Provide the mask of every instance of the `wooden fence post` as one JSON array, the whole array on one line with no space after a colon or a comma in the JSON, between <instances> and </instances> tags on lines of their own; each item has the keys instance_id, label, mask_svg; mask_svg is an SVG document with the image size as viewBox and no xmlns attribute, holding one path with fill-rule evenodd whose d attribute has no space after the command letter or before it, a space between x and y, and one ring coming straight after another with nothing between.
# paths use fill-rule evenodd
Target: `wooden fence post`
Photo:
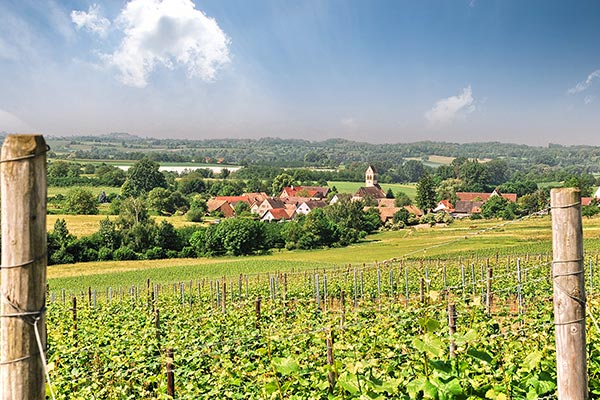
<instances>
[{"instance_id":1,"label":"wooden fence post","mask_svg":"<svg viewBox=\"0 0 600 400\"><path fill-rule=\"evenodd\" d=\"M558 399L563 400L579 400L588 398L588 387L586 357L586 327L585 322L586 302L584 280L585 274L583 262L583 239L581 215L581 195L579 189L567 188L560 188L551 190L553 265L554 306L556 345Z\"/></svg>"},{"instance_id":2,"label":"wooden fence post","mask_svg":"<svg viewBox=\"0 0 600 400\"><path fill-rule=\"evenodd\" d=\"M46 392L45 377L46 327L45 308L46 270L47 263L46 242L46 201L47 197L46 158L47 147L42 135L8 135L4 141L1 153L1 211L2 235L0 291L0 370L0 399L45 399Z\"/></svg>"},{"instance_id":3,"label":"wooden fence post","mask_svg":"<svg viewBox=\"0 0 600 400\"><path fill-rule=\"evenodd\" d=\"M449 353L451 359L455 358L456 345L453 336L456 332L456 317L455 304L449 302L448 307L448 322L450 342L449 349Z\"/></svg>"},{"instance_id":4,"label":"wooden fence post","mask_svg":"<svg viewBox=\"0 0 600 400\"><path fill-rule=\"evenodd\" d=\"M174 353L172 348L167 348L166 353L166 362L167 384L167 395L173 398L175 397L174 368Z\"/></svg>"}]
</instances>

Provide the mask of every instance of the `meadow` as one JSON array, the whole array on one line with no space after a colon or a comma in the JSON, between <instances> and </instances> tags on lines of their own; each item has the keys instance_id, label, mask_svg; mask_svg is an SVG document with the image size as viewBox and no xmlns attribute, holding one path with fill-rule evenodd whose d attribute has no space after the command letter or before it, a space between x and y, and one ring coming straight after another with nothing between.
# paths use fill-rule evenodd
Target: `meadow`
<instances>
[{"instance_id":1,"label":"meadow","mask_svg":"<svg viewBox=\"0 0 600 400\"><path fill-rule=\"evenodd\" d=\"M339 193L347 193L354 194L360 187L364 186L364 182L336 181L328 181L328 186L331 188L335 187ZM404 193L413 200L416 196L416 184L392 184L380 183L380 185L384 191L386 191L391 188L395 195L400 192L404 192Z\"/></svg>"},{"instance_id":2,"label":"meadow","mask_svg":"<svg viewBox=\"0 0 600 400\"><path fill-rule=\"evenodd\" d=\"M400 260L421 258L430 259L504 255L515 254L519 255L547 253L551 252L551 221L549 215L516 221L482 220L461 220L447 226L420 226L397 231L386 231L367 236L362 242L343 248L330 248L314 250L275 251L270 254L253 256L186 259L96 262L49 266L48 271L49 282L52 288L76 291L92 287L100 289L144 283L148 278L154 282L169 283L193 279L248 274L333 268L349 264L358 265L379 262L392 259ZM106 216L74 216L67 215L59 217L65 218L70 232L78 236L97 229L97 221ZM600 218L584 219L585 250L591 254L600 250ZM169 221L177 227L189 223L180 217L168 217ZM48 225L54 219L58 216L48 216ZM92 220L97 220L95 229Z\"/></svg>"}]
</instances>

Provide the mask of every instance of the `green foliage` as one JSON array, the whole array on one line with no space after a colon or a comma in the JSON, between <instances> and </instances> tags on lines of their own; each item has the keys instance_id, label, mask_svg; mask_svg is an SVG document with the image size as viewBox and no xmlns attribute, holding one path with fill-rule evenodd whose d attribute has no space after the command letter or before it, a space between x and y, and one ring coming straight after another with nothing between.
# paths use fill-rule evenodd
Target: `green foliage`
<instances>
[{"instance_id":1,"label":"green foliage","mask_svg":"<svg viewBox=\"0 0 600 400\"><path fill-rule=\"evenodd\" d=\"M429 174L425 174L419 181L417 185L417 193L416 202L418 207L424 211L429 210L435 207L436 203L436 199L435 184L432 178Z\"/></svg>"},{"instance_id":2,"label":"green foliage","mask_svg":"<svg viewBox=\"0 0 600 400\"><path fill-rule=\"evenodd\" d=\"M147 193L157 187L167 188L167 183L165 177L159 170L159 164L148 159L149 158L144 158L135 163L127 172L127 177L121 188L122 195L126 197L133 196L139 196Z\"/></svg>"},{"instance_id":3,"label":"green foliage","mask_svg":"<svg viewBox=\"0 0 600 400\"><path fill-rule=\"evenodd\" d=\"M409 196L405 193L401 191L400 191L396 193L395 198L395 206L398 207L403 207L408 205L412 205L412 201Z\"/></svg>"},{"instance_id":4,"label":"green foliage","mask_svg":"<svg viewBox=\"0 0 600 400\"><path fill-rule=\"evenodd\" d=\"M272 194L278 196L284 188L293 185L295 181L293 177L288 174L284 173L279 175L278 175L273 179L272 186Z\"/></svg>"},{"instance_id":5,"label":"green foliage","mask_svg":"<svg viewBox=\"0 0 600 400\"><path fill-rule=\"evenodd\" d=\"M98 203L96 197L89 189L78 187L76 187L69 190L66 195L64 203L64 208L67 213L90 215L98 214Z\"/></svg>"},{"instance_id":6,"label":"green foliage","mask_svg":"<svg viewBox=\"0 0 600 400\"><path fill-rule=\"evenodd\" d=\"M194 171L184 176L179 180L177 184L178 188L183 194L188 195L194 193L199 194L205 192L206 186L202 174L196 171Z\"/></svg>"},{"instance_id":7,"label":"green foliage","mask_svg":"<svg viewBox=\"0 0 600 400\"><path fill-rule=\"evenodd\" d=\"M119 261L134 260L138 258L138 256L133 249L125 245L120 247L113 252L113 259Z\"/></svg>"},{"instance_id":8,"label":"green foliage","mask_svg":"<svg viewBox=\"0 0 600 400\"><path fill-rule=\"evenodd\" d=\"M104 185L118 187L122 186L126 179L127 175L125 171L117 167L112 165L102 164L95 169L95 175L101 184Z\"/></svg>"},{"instance_id":9,"label":"green foliage","mask_svg":"<svg viewBox=\"0 0 600 400\"><path fill-rule=\"evenodd\" d=\"M411 214L405 208L401 208L401 209L395 212L393 216L393 223L395 224L399 224L397 223L401 222L405 225L409 224L408 223L409 214Z\"/></svg>"}]
</instances>

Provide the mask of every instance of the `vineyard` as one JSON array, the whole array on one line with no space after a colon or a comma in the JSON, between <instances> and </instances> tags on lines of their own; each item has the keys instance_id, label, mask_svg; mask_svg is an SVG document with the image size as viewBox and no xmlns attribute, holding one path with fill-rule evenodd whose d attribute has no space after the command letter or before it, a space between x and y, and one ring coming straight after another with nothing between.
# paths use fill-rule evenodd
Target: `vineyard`
<instances>
[{"instance_id":1,"label":"vineyard","mask_svg":"<svg viewBox=\"0 0 600 400\"><path fill-rule=\"evenodd\" d=\"M247 274L210 279L205 277L168 285L156 284L148 280L137 285L75 292L53 288L48 295L48 355L51 383L57 398L64 399L213 398L260 399L556 399L556 367L550 254L543 253L535 255L403 260L323 269ZM588 300L588 372L591 397L600 395L600 331L595 317L600 309L597 293L598 254L588 254L585 259Z\"/></svg>"}]
</instances>

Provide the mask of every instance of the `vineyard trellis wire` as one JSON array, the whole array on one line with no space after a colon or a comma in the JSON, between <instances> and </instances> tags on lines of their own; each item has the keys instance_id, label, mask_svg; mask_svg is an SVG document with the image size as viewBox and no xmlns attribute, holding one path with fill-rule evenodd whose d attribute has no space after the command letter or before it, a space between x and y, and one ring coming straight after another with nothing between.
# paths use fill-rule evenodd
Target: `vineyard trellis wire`
<instances>
[{"instance_id":1,"label":"vineyard trellis wire","mask_svg":"<svg viewBox=\"0 0 600 400\"><path fill-rule=\"evenodd\" d=\"M288 318L296 309L309 310L318 313L321 323L299 331L263 331L263 340L268 340L274 347L275 361L279 362L279 343L311 344L306 348L324 348L324 334L332 331L345 338L351 332L373 329L373 319L352 320L352 315L383 315L387 318L401 320L417 320L424 315L437 315L438 322L445 319L446 304L452 300L460 306L457 318L460 336L462 326L472 323L474 313L482 312L476 320L500 318L508 327L517 324L512 330L471 338L470 346L485 346L487 341L508 340L551 330L550 313L544 313L546 320L539 325L525 324L525 320L532 317L539 324L538 303L546 306L550 303L539 302L540 293L549 291L551 280L551 262L546 261L546 254L530 258L529 264L522 266L520 258L500 259L496 262L483 259L478 261L482 265L490 264L504 272L491 277L495 305L490 315L485 317L482 291L487 285L487 280L478 273L470 276L463 288L459 268L447 268L445 280L442 268L430 268L428 287L424 305L416 294L420 288L421 274L415 274L421 261L404 261L384 264L376 263L355 268L346 267L326 271L270 274L251 281L248 294L245 290L227 291L228 306L223 314L221 290L217 290L225 280L228 288L237 288L232 279L222 278L212 282L212 292L207 279L175 284L170 292L167 285L147 285L146 290L135 288L114 291L120 294L109 302L108 296L101 300L85 301L85 292L78 294L89 313L101 313L109 309L118 309L120 313L138 313L143 310L161 309L165 307L175 314L194 312L198 326L204 326L212 319L234 314L245 319L253 315L254 299L260 296L263 300L263 318L284 318L287 308ZM223 332L218 332L216 337L205 336L205 344L168 342L178 359L188 360L190 356L211 359L234 346L241 352L256 352L256 336L250 334L246 341L239 337L223 337ZM355 308L350 298L344 312L347 321L343 326L338 323L342 313L341 293L353 293L360 282L353 279L355 269L357 278L362 275L362 294ZM402 289L392 277L410 269L408 289L411 297L407 308ZM399 357L412 361L423 352L404 350ZM520 314L515 306L520 287L525 306ZM320 276L320 308L315 296L316 276ZM302 377L321 374L321 369L315 368L313 372L303 371ZM148 370L143 366L127 370L127 374ZM187 369L179 364L174 370L177 376ZM449 338L437 331L438 336L449 345ZM267 325L272 328L282 321L277 319ZM67 305L57 300L54 305L59 308ZM381 363L389 362L388 358L381 356ZM505 263L512 269L507 273ZM519 271L523 278L519 284ZM56 299L57 295L51 294L50 298ZM380 279L390 275L392 279ZM154 305L148 305L153 297ZM98 349L88 348L93 353Z\"/></svg>"}]
</instances>

